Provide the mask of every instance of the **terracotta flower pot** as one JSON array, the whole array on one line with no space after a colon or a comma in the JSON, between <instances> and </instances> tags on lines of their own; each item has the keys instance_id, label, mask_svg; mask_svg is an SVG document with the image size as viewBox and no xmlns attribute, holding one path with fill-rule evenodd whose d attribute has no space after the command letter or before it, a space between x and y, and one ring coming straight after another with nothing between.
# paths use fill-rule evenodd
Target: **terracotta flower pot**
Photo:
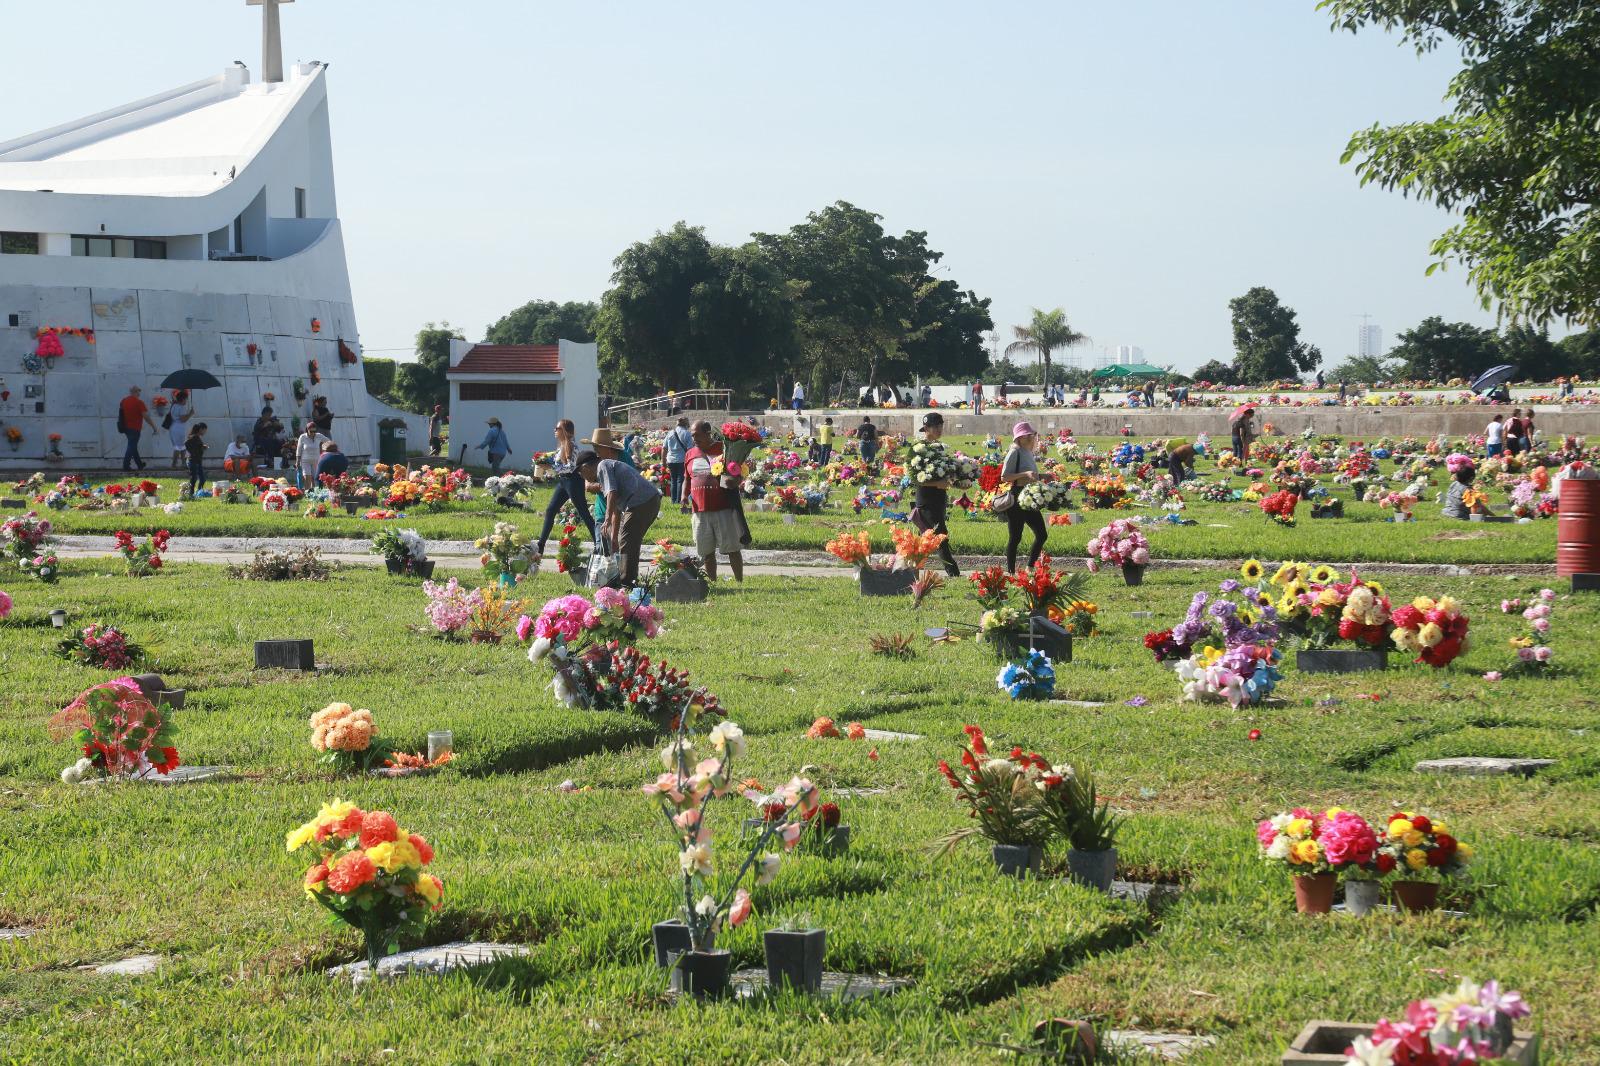
<instances>
[{"instance_id":1,"label":"terracotta flower pot","mask_svg":"<svg viewBox=\"0 0 1600 1066\"><path fill-rule=\"evenodd\" d=\"M1295 875L1294 880L1294 887L1297 910L1304 914L1325 914L1331 911L1337 879L1331 872L1311 875Z\"/></svg>"},{"instance_id":2,"label":"terracotta flower pot","mask_svg":"<svg viewBox=\"0 0 1600 1066\"><path fill-rule=\"evenodd\" d=\"M1439 886L1437 882L1411 881L1394 881L1393 890L1396 901L1403 910L1414 913L1421 913L1431 911L1437 908Z\"/></svg>"}]
</instances>

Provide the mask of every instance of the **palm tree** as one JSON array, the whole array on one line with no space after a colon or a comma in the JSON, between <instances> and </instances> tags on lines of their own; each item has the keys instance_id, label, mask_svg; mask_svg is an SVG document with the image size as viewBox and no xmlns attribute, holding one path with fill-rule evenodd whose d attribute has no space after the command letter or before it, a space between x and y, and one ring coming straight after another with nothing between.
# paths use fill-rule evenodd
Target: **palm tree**
<instances>
[{"instance_id":1,"label":"palm tree","mask_svg":"<svg viewBox=\"0 0 1600 1066\"><path fill-rule=\"evenodd\" d=\"M1043 387L1048 390L1050 383L1051 354L1053 350L1070 346L1086 339L1086 336L1072 329L1068 323L1064 309L1058 307L1049 311L1033 308L1031 322L1025 326L1012 326L1016 340L1006 346L1005 353L1008 357L1014 352L1030 353L1042 359L1044 368Z\"/></svg>"}]
</instances>

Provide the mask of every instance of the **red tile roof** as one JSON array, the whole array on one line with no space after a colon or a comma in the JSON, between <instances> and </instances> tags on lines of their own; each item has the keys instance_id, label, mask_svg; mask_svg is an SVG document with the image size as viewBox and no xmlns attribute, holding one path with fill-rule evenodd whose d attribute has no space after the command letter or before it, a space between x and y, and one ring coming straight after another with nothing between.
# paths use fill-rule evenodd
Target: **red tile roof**
<instances>
[{"instance_id":1,"label":"red tile roof","mask_svg":"<svg viewBox=\"0 0 1600 1066\"><path fill-rule=\"evenodd\" d=\"M447 376L463 375L558 374L562 373L558 345L476 345L463 356L459 364L449 369Z\"/></svg>"}]
</instances>

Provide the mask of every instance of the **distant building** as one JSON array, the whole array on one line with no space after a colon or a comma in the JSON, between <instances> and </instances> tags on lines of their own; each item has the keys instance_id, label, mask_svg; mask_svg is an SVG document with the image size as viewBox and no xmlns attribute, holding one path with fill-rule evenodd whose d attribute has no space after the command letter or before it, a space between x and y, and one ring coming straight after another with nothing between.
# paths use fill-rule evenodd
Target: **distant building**
<instances>
[{"instance_id":1,"label":"distant building","mask_svg":"<svg viewBox=\"0 0 1600 1066\"><path fill-rule=\"evenodd\" d=\"M461 461L463 446L474 447L483 439L489 417L498 417L513 448L511 466L526 466L531 452L553 450L555 422L563 418L572 419L581 439L597 426L599 398L597 344L562 340L554 345L524 346L477 344L452 339L447 377L450 390L449 412L452 429L452 460ZM468 451L467 458L482 464L484 455Z\"/></svg>"},{"instance_id":2,"label":"distant building","mask_svg":"<svg viewBox=\"0 0 1600 1066\"><path fill-rule=\"evenodd\" d=\"M1383 354L1383 345L1382 330L1380 326L1375 324L1363 324L1358 327L1358 337L1357 356L1362 357L1381 358Z\"/></svg>"}]
</instances>

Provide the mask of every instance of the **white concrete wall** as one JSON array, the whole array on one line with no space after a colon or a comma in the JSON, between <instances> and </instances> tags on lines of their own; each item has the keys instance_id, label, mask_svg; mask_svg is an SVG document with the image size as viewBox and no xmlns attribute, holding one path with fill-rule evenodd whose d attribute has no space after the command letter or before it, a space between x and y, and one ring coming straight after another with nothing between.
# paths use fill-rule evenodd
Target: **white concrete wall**
<instances>
[{"instance_id":1,"label":"white concrete wall","mask_svg":"<svg viewBox=\"0 0 1600 1066\"><path fill-rule=\"evenodd\" d=\"M589 435L597 424L599 387L596 344L559 341L562 375L507 375L500 377L477 375L450 379L451 461L461 463L464 445L467 463L486 465L486 453L477 447L487 432L487 418L499 417L513 450L507 465L526 470L533 452L554 449L554 426L560 418L571 418L581 438ZM556 382L557 386L555 402L519 402L461 401L460 384L464 381L501 382ZM453 341L451 361L454 365L473 344Z\"/></svg>"}]
</instances>

